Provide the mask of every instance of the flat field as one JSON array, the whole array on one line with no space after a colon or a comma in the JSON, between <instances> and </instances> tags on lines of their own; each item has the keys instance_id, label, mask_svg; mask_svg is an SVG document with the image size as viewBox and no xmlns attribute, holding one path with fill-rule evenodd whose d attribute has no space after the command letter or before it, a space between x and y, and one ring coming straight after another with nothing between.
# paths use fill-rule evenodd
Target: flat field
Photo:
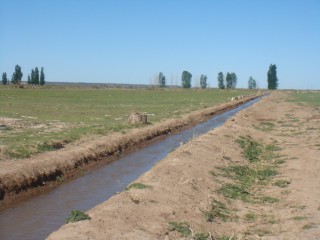
<instances>
[{"instance_id":1,"label":"flat field","mask_svg":"<svg viewBox=\"0 0 320 240\"><path fill-rule=\"evenodd\" d=\"M169 118L177 118L183 114L229 101L231 97L241 95L249 95L254 91L244 90L224 90L210 89L206 90L194 89L189 90L179 89L119 89L84 87L48 87L32 89L21 89L3 85L0 89L0 159L7 159L28 158L37 153L56 149L67 143L72 142L89 135L105 135L112 132L124 132L128 129L135 127L127 123L128 116L134 112L143 112L148 113L148 122L153 124Z\"/></svg>"},{"instance_id":2,"label":"flat field","mask_svg":"<svg viewBox=\"0 0 320 240\"><path fill-rule=\"evenodd\" d=\"M320 91L295 91L295 92L291 94L289 98L290 100L290 101L298 103L300 105L305 105L320 106Z\"/></svg>"}]
</instances>

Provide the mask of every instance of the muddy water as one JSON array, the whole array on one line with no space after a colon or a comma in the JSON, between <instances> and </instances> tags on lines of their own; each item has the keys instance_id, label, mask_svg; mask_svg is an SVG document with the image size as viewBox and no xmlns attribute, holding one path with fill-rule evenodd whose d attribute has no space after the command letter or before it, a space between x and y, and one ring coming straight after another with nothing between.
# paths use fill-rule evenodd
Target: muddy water
<instances>
[{"instance_id":1,"label":"muddy water","mask_svg":"<svg viewBox=\"0 0 320 240\"><path fill-rule=\"evenodd\" d=\"M192 138L205 133L223 124L229 118L241 110L250 106L260 99L256 99L231 110L216 116L204 123L200 124L193 128L174 135L169 136L161 142L152 144L141 150L130 154L123 158L91 172L87 172L84 176L62 185L48 193L37 196L12 208L6 210L0 213L0 239L4 240L9 239L28 239L33 240L46 238L51 232L57 229L64 224L69 212L76 209L85 211L106 200L118 192L122 191L128 184L150 169L157 162L162 159L171 151Z\"/></svg>"}]
</instances>

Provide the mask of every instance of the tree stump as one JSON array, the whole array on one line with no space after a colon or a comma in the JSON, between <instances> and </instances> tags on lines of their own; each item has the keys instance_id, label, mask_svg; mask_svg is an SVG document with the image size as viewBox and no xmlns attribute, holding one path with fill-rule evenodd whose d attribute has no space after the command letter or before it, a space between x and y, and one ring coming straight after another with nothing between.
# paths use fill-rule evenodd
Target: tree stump
<instances>
[{"instance_id":1,"label":"tree stump","mask_svg":"<svg viewBox=\"0 0 320 240\"><path fill-rule=\"evenodd\" d=\"M135 113L131 113L129 117L128 122L131 124L147 124L147 114Z\"/></svg>"}]
</instances>

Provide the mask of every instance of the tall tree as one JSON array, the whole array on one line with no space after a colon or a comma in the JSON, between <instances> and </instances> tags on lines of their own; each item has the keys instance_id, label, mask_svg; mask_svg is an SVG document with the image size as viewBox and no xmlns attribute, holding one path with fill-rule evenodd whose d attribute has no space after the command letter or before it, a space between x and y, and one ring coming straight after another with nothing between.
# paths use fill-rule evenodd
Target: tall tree
<instances>
[{"instance_id":1,"label":"tall tree","mask_svg":"<svg viewBox=\"0 0 320 240\"><path fill-rule=\"evenodd\" d=\"M221 89L225 89L224 78L224 76L222 72L219 72L218 75L217 80L218 78L218 87Z\"/></svg>"},{"instance_id":2,"label":"tall tree","mask_svg":"<svg viewBox=\"0 0 320 240\"><path fill-rule=\"evenodd\" d=\"M158 76L158 83L160 87L164 88L166 85L166 79L162 72L160 72Z\"/></svg>"},{"instance_id":3,"label":"tall tree","mask_svg":"<svg viewBox=\"0 0 320 240\"><path fill-rule=\"evenodd\" d=\"M256 87L256 80L252 78L254 77L250 76L248 82L248 89L256 89L257 85Z\"/></svg>"},{"instance_id":4,"label":"tall tree","mask_svg":"<svg viewBox=\"0 0 320 240\"><path fill-rule=\"evenodd\" d=\"M268 88L269 89L277 89L278 87L277 69L277 66L274 64L270 64L269 69L267 74Z\"/></svg>"},{"instance_id":5,"label":"tall tree","mask_svg":"<svg viewBox=\"0 0 320 240\"><path fill-rule=\"evenodd\" d=\"M36 85L39 85L40 80L38 67L35 67L34 74L34 81Z\"/></svg>"},{"instance_id":6,"label":"tall tree","mask_svg":"<svg viewBox=\"0 0 320 240\"><path fill-rule=\"evenodd\" d=\"M182 74L181 79L182 83L182 87L185 88L191 88L191 83L192 75L191 73L187 71L183 71Z\"/></svg>"},{"instance_id":7,"label":"tall tree","mask_svg":"<svg viewBox=\"0 0 320 240\"><path fill-rule=\"evenodd\" d=\"M2 77L2 84L5 85L8 83L7 75L6 72L3 72Z\"/></svg>"},{"instance_id":8,"label":"tall tree","mask_svg":"<svg viewBox=\"0 0 320 240\"><path fill-rule=\"evenodd\" d=\"M45 76L43 67L41 67L40 76L40 84L42 87L45 83Z\"/></svg>"},{"instance_id":9,"label":"tall tree","mask_svg":"<svg viewBox=\"0 0 320 240\"><path fill-rule=\"evenodd\" d=\"M31 84L35 85L36 84L35 77L35 72L33 68L31 71Z\"/></svg>"},{"instance_id":10,"label":"tall tree","mask_svg":"<svg viewBox=\"0 0 320 240\"><path fill-rule=\"evenodd\" d=\"M31 83L31 78L29 73L27 80L28 85L32 84Z\"/></svg>"},{"instance_id":11,"label":"tall tree","mask_svg":"<svg viewBox=\"0 0 320 240\"><path fill-rule=\"evenodd\" d=\"M227 72L226 77L226 87L227 89L231 89L232 87L232 77L231 73Z\"/></svg>"},{"instance_id":12,"label":"tall tree","mask_svg":"<svg viewBox=\"0 0 320 240\"><path fill-rule=\"evenodd\" d=\"M207 88L207 76L202 74L200 78L200 87L203 89Z\"/></svg>"},{"instance_id":13,"label":"tall tree","mask_svg":"<svg viewBox=\"0 0 320 240\"><path fill-rule=\"evenodd\" d=\"M18 65L15 66L15 71L12 76L12 79L11 80L13 84L18 84L18 86L21 82L21 81L23 74L21 70L21 67Z\"/></svg>"},{"instance_id":14,"label":"tall tree","mask_svg":"<svg viewBox=\"0 0 320 240\"><path fill-rule=\"evenodd\" d=\"M232 72L231 75L231 88L234 89L236 88L237 82L237 78L236 74Z\"/></svg>"}]
</instances>

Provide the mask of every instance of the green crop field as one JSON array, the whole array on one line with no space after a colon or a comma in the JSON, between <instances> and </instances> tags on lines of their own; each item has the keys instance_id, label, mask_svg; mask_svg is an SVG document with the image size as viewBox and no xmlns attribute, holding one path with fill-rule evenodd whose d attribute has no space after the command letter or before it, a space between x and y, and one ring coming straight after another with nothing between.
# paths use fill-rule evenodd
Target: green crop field
<instances>
[{"instance_id":1,"label":"green crop field","mask_svg":"<svg viewBox=\"0 0 320 240\"><path fill-rule=\"evenodd\" d=\"M40 152L52 150L55 148L54 142L60 141L69 142L77 140L84 136L91 135L103 135L113 132L124 132L128 129L136 126L132 126L127 123L128 117L132 112L145 112L149 114L148 121L152 124L165 119L178 117L186 113L199 109L212 106L226 101L233 96L252 94L254 91L244 90L209 90L160 89L117 89L85 87L49 87L33 89L24 89L2 86L0 90L0 151L2 158L26 158Z\"/></svg>"}]
</instances>

